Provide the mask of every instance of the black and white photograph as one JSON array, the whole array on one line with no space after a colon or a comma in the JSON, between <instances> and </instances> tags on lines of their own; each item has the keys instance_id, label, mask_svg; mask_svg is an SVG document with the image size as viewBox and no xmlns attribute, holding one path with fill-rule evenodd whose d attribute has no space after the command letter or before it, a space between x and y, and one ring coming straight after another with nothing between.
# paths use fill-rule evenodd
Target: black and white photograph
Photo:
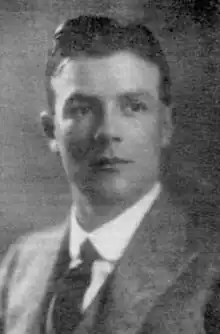
<instances>
[{"instance_id":1,"label":"black and white photograph","mask_svg":"<svg viewBox=\"0 0 220 334\"><path fill-rule=\"evenodd\" d=\"M220 334L220 4L218 0L0 0L0 334Z\"/></svg>"}]
</instances>

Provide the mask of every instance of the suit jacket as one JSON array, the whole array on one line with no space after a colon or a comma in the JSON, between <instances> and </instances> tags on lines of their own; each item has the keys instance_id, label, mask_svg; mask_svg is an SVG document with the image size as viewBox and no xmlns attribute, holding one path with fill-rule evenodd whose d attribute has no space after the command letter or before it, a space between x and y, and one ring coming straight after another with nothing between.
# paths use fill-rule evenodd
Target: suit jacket
<instances>
[{"instance_id":1,"label":"suit jacket","mask_svg":"<svg viewBox=\"0 0 220 334\"><path fill-rule=\"evenodd\" d=\"M196 227L178 207L174 205L167 194L163 192L143 220L121 258L94 300L85 312L84 318L76 330L75 334L110 334L139 333L160 334L173 333L192 334L213 333L209 331L213 317L213 305L216 301L216 294L213 296L213 289L216 285L220 276L219 239L217 233L206 226ZM44 326L48 302L51 296L55 280L61 275L65 264L64 253L68 251L68 220L64 224L23 237L10 249L1 267L0 280L0 317L2 321L2 326L7 334L41 334Z\"/></svg>"}]
</instances>

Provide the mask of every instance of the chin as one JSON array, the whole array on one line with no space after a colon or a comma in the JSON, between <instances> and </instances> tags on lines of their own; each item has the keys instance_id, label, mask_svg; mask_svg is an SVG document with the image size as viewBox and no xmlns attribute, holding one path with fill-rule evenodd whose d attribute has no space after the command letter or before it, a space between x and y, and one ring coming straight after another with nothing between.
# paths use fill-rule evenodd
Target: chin
<instances>
[{"instance_id":1,"label":"chin","mask_svg":"<svg viewBox=\"0 0 220 334\"><path fill-rule=\"evenodd\" d=\"M123 178L119 177L117 177L107 180L101 180L96 182L96 186L101 189L103 189L103 191L119 193L123 193L127 191L129 187L129 185L127 181Z\"/></svg>"},{"instance_id":2,"label":"chin","mask_svg":"<svg viewBox=\"0 0 220 334\"><path fill-rule=\"evenodd\" d=\"M90 189L87 188L92 196L97 198L98 201L110 202L114 202L119 200L123 200L129 196L130 192L130 188L125 180L120 180L120 179L114 182L97 182L93 187L89 187Z\"/></svg>"}]
</instances>

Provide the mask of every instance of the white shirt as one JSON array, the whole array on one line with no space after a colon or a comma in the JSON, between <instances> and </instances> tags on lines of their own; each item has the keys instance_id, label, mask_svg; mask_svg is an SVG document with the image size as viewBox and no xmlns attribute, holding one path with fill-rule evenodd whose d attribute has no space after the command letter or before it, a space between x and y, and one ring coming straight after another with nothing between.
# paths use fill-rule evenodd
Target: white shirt
<instances>
[{"instance_id":1,"label":"white shirt","mask_svg":"<svg viewBox=\"0 0 220 334\"><path fill-rule=\"evenodd\" d=\"M69 246L70 256L72 260L70 267L75 267L81 262L79 258L78 259L80 247L84 241L88 238L104 260L98 260L94 262L92 269L92 277L90 285L87 290L84 297L82 308L83 311L89 306L108 276L114 268L114 263L123 255L124 251L142 220L144 216L150 209L160 193L161 187L160 183L156 183L150 191L131 207L126 210L120 215L113 220L94 230L90 233L88 233L81 228L77 222L75 213L76 209L75 207L72 208L71 215L70 238L70 244Z\"/></svg>"}]
</instances>

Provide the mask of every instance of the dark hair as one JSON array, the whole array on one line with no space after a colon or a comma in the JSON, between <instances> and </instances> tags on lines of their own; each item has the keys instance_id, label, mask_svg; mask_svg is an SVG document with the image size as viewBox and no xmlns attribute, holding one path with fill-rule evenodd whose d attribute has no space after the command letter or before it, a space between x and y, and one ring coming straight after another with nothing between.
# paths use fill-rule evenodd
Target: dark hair
<instances>
[{"instance_id":1,"label":"dark hair","mask_svg":"<svg viewBox=\"0 0 220 334\"><path fill-rule=\"evenodd\" d=\"M95 57L106 56L118 51L125 50L129 50L146 60L150 60L159 67L161 76L160 91L160 100L166 105L170 105L171 101L171 83L168 63L162 50L159 42L148 28L143 25L131 23L124 25L111 18L98 16L80 16L76 18L68 20L63 24L58 27L54 34L53 47L49 50L46 68L46 89L48 104L52 112L54 111L54 95L51 86L51 78L63 58L70 57L79 57L83 55Z\"/></svg>"}]
</instances>

